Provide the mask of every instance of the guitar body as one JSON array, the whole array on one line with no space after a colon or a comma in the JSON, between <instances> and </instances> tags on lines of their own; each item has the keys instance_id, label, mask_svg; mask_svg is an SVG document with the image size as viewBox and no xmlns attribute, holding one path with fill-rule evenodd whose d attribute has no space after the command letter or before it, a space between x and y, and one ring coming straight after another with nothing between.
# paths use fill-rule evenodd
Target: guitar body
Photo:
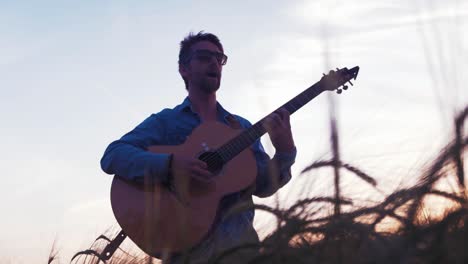
<instances>
[{"instance_id":1,"label":"guitar body","mask_svg":"<svg viewBox=\"0 0 468 264\"><path fill-rule=\"evenodd\" d=\"M119 224L131 240L148 254L157 257L162 254L182 252L198 244L209 232L215 220L219 203L222 197L228 194L240 191L254 183L257 173L256 163L253 152L248 147L224 165L218 173L212 183L207 184L190 178L189 195L189 204L184 204L180 202L173 192L163 185L159 184L145 187L141 184L133 183L118 176L114 177L111 188L111 201L113 212ZM183 144L174 146L150 146L147 151L158 153L171 153L178 156L197 157L205 151L206 146L211 149L215 149L238 135L243 130L235 130L224 124L217 122L206 122L194 129L192 133Z\"/></svg>"}]
</instances>

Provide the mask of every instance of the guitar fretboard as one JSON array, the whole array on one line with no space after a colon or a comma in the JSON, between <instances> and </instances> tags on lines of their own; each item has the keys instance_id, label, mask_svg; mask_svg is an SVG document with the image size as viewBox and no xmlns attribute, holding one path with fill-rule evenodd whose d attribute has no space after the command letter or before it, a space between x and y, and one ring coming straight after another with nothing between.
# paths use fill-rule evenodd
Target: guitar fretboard
<instances>
[{"instance_id":1,"label":"guitar fretboard","mask_svg":"<svg viewBox=\"0 0 468 264\"><path fill-rule=\"evenodd\" d=\"M266 116L259 121L244 131L236 137L232 139L216 150L221 157L225 164L227 162L254 143L255 141L266 133L266 130L264 124ZM314 98L324 91L321 86L321 82L319 81L277 109L275 111L279 110L280 108L284 108L291 114L292 114L309 102Z\"/></svg>"}]
</instances>

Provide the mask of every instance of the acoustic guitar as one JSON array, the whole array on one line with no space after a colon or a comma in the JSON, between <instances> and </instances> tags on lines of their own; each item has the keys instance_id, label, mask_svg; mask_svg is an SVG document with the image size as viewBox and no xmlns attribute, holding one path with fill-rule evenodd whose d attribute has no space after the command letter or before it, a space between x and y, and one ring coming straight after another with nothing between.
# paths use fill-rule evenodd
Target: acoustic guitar
<instances>
[{"instance_id":1,"label":"acoustic guitar","mask_svg":"<svg viewBox=\"0 0 468 264\"><path fill-rule=\"evenodd\" d=\"M208 169L216 175L214 182L207 184L190 178L189 187L189 203L183 203L173 191L161 184L147 185L135 183L115 175L111 187L111 204L116 220L129 238L146 253L155 257L159 257L163 254L171 254L185 251L200 243L208 233L214 223L220 200L226 195L243 190L255 183L257 173L255 157L249 147L266 132L264 118L247 129L233 129L226 125L218 122L206 122L199 125L186 140L183 144L174 146L150 146L147 151L158 153L171 153L177 155L189 157L195 157L207 163ZM352 84L350 79L356 79L359 70L358 66L351 69L342 68L325 75L316 83L280 107L285 109L292 114L324 91L336 91L340 93L348 88L347 83Z\"/></svg>"}]
</instances>

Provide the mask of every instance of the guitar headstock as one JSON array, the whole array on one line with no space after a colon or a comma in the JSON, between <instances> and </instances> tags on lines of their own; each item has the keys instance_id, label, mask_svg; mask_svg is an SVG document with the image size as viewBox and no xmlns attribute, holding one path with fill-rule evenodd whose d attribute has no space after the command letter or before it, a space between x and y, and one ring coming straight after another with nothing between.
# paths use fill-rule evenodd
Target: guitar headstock
<instances>
[{"instance_id":1,"label":"guitar headstock","mask_svg":"<svg viewBox=\"0 0 468 264\"><path fill-rule=\"evenodd\" d=\"M359 70L359 66L356 66L350 69L345 68L339 69L337 67L336 71L332 70L326 75L324 75L320 81L321 87L324 91L327 90L332 91L336 90L338 94L342 94L342 90L348 90L347 82L351 85L354 84L350 81L353 79L355 80L358 74Z\"/></svg>"}]
</instances>

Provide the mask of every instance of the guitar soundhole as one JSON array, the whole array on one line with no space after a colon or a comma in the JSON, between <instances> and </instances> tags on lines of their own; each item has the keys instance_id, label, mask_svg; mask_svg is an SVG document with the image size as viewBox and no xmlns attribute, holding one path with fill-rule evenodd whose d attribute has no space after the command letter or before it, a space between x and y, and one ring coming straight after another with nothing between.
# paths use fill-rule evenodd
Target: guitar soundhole
<instances>
[{"instance_id":1,"label":"guitar soundhole","mask_svg":"<svg viewBox=\"0 0 468 264\"><path fill-rule=\"evenodd\" d=\"M208 167L208 170L214 174L216 174L220 172L224 164L224 163L221 156L216 152L203 152L199 157L199 159L207 163Z\"/></svg>"}]
</instances>

